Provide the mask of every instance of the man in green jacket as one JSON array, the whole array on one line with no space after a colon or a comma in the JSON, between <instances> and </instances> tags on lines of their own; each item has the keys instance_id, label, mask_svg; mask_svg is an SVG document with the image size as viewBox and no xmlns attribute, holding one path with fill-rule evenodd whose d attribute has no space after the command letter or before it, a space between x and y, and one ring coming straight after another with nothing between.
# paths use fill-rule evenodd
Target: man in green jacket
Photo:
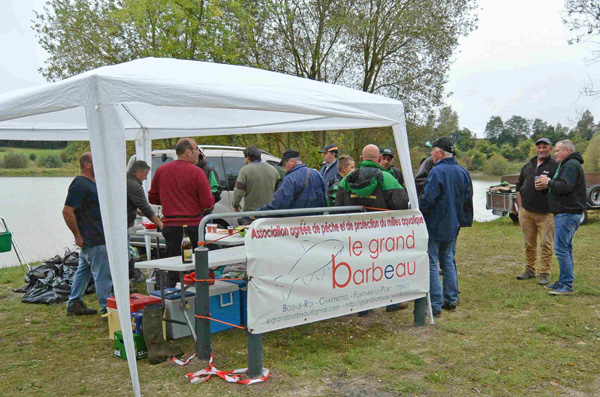
<instances>
[{"instance_id":1,"label":"man in green jacket","mask_svg":"<svg viewBox=\"0 0 600 397\"><path fill-rule=\"evenodd\" d=\"M361 158L362 162L357 169L349 174L341 181L337 192L335 206L341 206L362 205L366 207L395 210L408 208L408 196L406 192L394 177L380 165L382 157L376 145L367 145L363 150Z\"/></svg>"},{"instance_id":2,"label":"man in green jacket","mask_svg":"<svg viewBox=\"0 0 600 397\"><path fill-rule=\"evenodd\" d=\"M389 209L394 210L407 209L409 200L406 192L395 178L381 166L382 156L377 146L371 144L366 146L363 150L361 158L362 161L358 168L347 175L340 183L337 193L335 203L336 206L345 206L362 205L369 208L380 209ZM397 304L387 305L386 311L391 312L408 308L408 302L403 302ZM364 317L368 315L369 311L358 312L359 317Z\"/></svg>"}]
</instances>

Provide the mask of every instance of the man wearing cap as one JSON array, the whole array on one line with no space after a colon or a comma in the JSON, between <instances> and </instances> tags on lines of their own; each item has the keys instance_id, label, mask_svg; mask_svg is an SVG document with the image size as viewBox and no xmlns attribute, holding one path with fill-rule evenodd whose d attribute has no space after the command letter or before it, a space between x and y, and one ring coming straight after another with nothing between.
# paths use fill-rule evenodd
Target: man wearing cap
<instances>
[{"instance_id":1,"label":"man wearing cap","mask_svg":"<svg viewBox=\"0 0 600 397\"><path fill-rule=\"evenodd\" d=\"M246 163L241 169L238 175L235 185L232 205L236 213L240 211L242 198L244 202L243 211L252 211L268 203L273 199L275 188L279 180L279 174L273 165L261 162L261 151L255 146L250 146L243 151Z\"/></svg>"},{"instance_id":2,"label":"man wearing cap","mask_svg":"<svg viewBox=\"0 0 600 397\"><path fill-rule=\"evenodd\" d=\"M575 151L573 144L569 139L557 142L554 153L559 166L552 179L542 174L538 179L535 186L539 189L550 188L548 196L549 209L554 215L554 251L558 260L560 274L558 282L544 286L550 290L550 295L573 295L574 269L572 246L574 236L579 226L581 217L586 208L586 181L582 165L584 161L580 153Z\"/></svg>"},{"instance_id":3,"label":"man wearing cap","mask_svg":"<svg viewBox=\"0 0 600 397\"><path fill-rule=\"evenodd\" d=\"M424 216L429 236L428 250L430 275L430 291L433 316L441 316L442 308L451 311L455 310L458 297L458 289L456 268L454 260L454 246L461 226L468 226L472 220L472 212L468 211L469 204L472 200L473 191L471 179L468 172L458 164L453 156L454 150L454 143L449 137L440 137L433 142L431 154L435 164L428 176L419 205ZM443 279L443 290L440 279L438 263L442 271Z\"/></svg>"},{"instance_id":4,"label":"man wearing cap","mask_svg":"<svg viewBox=\"0 0 600 397\"><path fill-rule=\"evenodd\" d=\"M396 167L392 166L392 162L394 158L394 152L389 148L381 149L380 153L382 157L381 165L383 169L387 171L404 187L405 187L402 171Z\"/></svg>"},{"instance_id":5,"label":"man wearing cap","mask_svg":"<svg viewBox=\"0 0 600 397\"><path fill-rule=\"evenodd\" d=\"M338 147L333 144L327 144L323 149L318 152L322 154L325 165L321 168L320 172L327 186L328 186L331 180L335 178L335 177L338 172L338 163L337 159L338 155Z\"/></svg>"},{"instance_id":6,"label":"man wearing cap","mask_svg":"<svg viewBox=\"0 0 600 397\"><path fill-rule=\"evenodd\" d=\"M166 242L168 258L181 255L181 245L184 224L188 226L187 230L193 247L197 246L198 238L198 226L203 216L204 211L214 206L214 200L208 180L204 171L197 166L200 150L195 141L190 138L181 138L176 144L175 148L177 160L164 164L157 169L153 178L151 188L148 193L149 202L158 205L162 205L163 213L163 236ZM168 272L168 286L173 287L179 280L179 272Z\"/></svg>"},{"instance_id":7,"label":"man wearing cap","mask_svg":"<svg viewBox=\"0 0 600 397\"><path fill-rule=\"evenodd\" d=\"M540 270L538 284L547 285L550 281L550 267L553 253L552 249L554 238L554 224L552 215L549 210L548 197L548 189L536 189L535 182L542 175L552 177L556 172L558 164L550 155L552 148L552 142L547 138L541 138L536 141L536 156L522 167L516 187L519 221L523 234L525 248L526 270L517 276L518 281L536 277L536 266L538 239L540 247Z\"/></svg>"},{"instance_id":8,"label":"man wearing cap","mask_svg":"<svg viewBox=\"0 0 600 397\"><path fill-rule=\"evenodd\" d=\"M327 187L321 175L317 170L310 168L303 164L298 151L292 149L288 149L283 153L280 165L285 168L286 173L279 187L275 193L272 201L256 210L268 210L327 207Z\"/></svg>"}]
</instances>

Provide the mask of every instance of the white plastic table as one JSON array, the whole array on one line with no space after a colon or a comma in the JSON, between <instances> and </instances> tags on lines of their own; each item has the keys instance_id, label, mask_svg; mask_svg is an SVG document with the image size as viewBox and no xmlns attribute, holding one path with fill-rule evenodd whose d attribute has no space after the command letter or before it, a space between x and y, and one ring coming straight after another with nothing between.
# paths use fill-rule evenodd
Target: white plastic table
<instances>
[{"instance_id":1,"label":"white plastic table","mask_svg":"<svg viewBox=\"0 0 600 397\"><path fill-rule=\"evenodd\" d=\"M246 251L245 246L239 246L208 251L209 268L216 268L227 265L246 264ZM166 271L177 271L182 272L195 270L195 266L194 262L190 263L182 263L180 255L175 257L171 257L145 261L135 263L135 267L139 269L158 269Z\"/></svg>"},{"instance_id":2,"label":"white plastic table","mask_svg":"<svg viewBox=\"0 0 600 397\"><path fill-rule=\"evenodd\" d=\"M226 234L220 233L205 233L205 241L209 242L220 238L222 239L212 244L222 246L235 246L244 245L244 238L238 233L230 236Z\"/></svg>"},{"instance_id":3,"label":"white plastic table","mask_svg":"<svg viewBox=\"0 0 600 397\"><path fill-rule=\"evenodd\" d=\"M144 236L146 253L147 258L151 259L151 238L157 238L157 252L159 252L159 238L162 238L162 232L159 232L155 229L144 229L136 231L136 234Z\"/></svg>"}]
</instances>

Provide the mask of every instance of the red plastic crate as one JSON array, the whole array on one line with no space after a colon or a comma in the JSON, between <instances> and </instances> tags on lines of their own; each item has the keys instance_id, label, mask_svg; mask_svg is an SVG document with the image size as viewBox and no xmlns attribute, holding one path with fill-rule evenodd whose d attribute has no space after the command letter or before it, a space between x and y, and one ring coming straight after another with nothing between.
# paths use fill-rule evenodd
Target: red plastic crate
<instances>
[{"instance_id":1,"label":"red plastic crate","mask_svg":"<svg viewBox=\"0 0 600 397\"><path fill-rule=\"evenodd\" d=\"M141 311L145 305L152 303L161 303L161 299L156 297L136 293L130 295L130 312L134 312ZM113 309L117 309L115 297L108 298L107 307Z\"/></svg>"}]
</instances>

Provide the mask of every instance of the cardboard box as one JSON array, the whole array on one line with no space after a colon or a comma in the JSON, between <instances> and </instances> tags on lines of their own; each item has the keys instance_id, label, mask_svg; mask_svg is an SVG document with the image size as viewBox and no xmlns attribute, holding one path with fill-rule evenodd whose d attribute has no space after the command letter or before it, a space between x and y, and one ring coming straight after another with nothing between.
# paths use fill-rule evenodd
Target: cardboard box
<instances>
[{"instance_id":1,"label":"cardboard box","mask_svg":"<svg viewBox=\"0 0 600 397\"><path fill-rule=\"evenodd\" d=\"M148 357L148 353L146 345L142 335L135 334L133 335L134 341L134 345L136 357L136 360L140 360ZM122 359L127 359L126 354L123 338L122 331L121 330L114 332L114 355Z\"/></svg>"}]
</instances>

